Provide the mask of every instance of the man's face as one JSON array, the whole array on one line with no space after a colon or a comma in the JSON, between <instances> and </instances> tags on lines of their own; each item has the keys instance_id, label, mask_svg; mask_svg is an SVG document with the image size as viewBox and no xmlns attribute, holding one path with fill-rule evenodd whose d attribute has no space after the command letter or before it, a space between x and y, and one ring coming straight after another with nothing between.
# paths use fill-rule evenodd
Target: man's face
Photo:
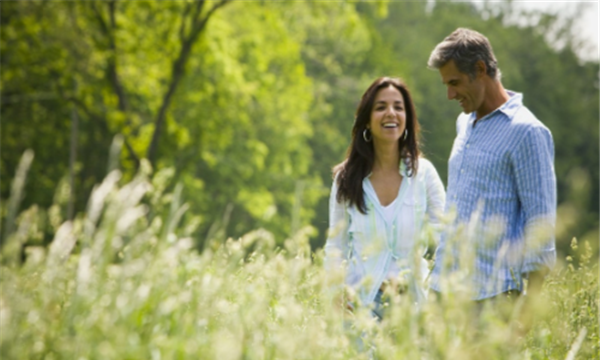
<instances>
[{"instance_id":1,"label":"man's face","mask_svg":"<svg viewBox=\"0 0 600 360\"><path fill-rule=\"evenodd\" d=\"M484 85L479 74L473 79L472 79L466 74L459 71L453 60L451 60L438 69L442 78L442 82L447 86L447 96L449 100L457 100L462 108L464 113L467 114L480 109L483 103L485 91L484 90Z\"/></svg>"}]
</instances>

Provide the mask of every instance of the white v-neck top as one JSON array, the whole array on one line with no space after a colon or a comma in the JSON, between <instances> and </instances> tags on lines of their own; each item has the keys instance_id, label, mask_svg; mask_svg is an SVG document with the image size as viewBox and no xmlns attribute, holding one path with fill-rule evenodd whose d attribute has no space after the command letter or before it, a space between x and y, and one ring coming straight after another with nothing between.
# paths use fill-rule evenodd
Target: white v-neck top
<instances>
[{"instance_id":1,"label":"white v-neck top","mask_svg":"<svg viewBox=\"0 0 600 360\"><path fill-rule=\"evenodd\" d=\"M392 202L386 206L382 206L383 214L386 222L389 223L393 222L394 218L395 209L395 205L398 200L397 196ZM387 272L388 275L384 278L388 279L392 279L397 277L399 273L399 268L395 262L391 262ZM427 268L425 259L422 260L425 262L425 268Z\"/></svg>"},{"instance_id":2,"label":"white v-neck top","mask_svg":"<svg viewBox=\"0 0 600 360\"><path fill-rule=\"evenodd\" d=\"M386 221L393 221L394 210L396 202L397 202L398 198L396 197L390 204L386 206L382 206L384 214Z\"/></svg>"},{"instance_id":3,"label":"white v-neck top","mask_svg":"<svg viewBox=\"0 0 600 360\"><path fill-rule=\"evenodd\" d=\"M401 161L400 172L403 178L397 197L387 208L382 206L368 177L363 180L364 199L368 210L364 215L354 206L337 202L337 179L333 182L329 205L329 231L325 249L325 265L329 270L344 265L346 274L346 284L356 288L363 304L368 305L373 301L383 281L389 278L397 278L400 274L405 278L417 301L425 300L425 291L423 283L427 269L422 258L431 234L438 240L440 219L445 203L445 193L443 184L433 165L426 159L420 157L416 176L408 177L405 163Z\"/></svg>"}]
</instances>

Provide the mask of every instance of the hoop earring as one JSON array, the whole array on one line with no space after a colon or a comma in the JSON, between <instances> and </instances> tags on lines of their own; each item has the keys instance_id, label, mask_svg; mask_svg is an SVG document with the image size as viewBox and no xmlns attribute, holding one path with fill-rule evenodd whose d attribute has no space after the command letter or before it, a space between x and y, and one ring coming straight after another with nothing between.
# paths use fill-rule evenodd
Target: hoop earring
<instances>
[{"instance_id":1,"label":"hoop earring","mask_svg":"<svg viewBox=\"0 0 600 360\"><path fill-rule=\"evenodd\" d=\"M364 141L367 142L367 143L372 141L372 137L369 129L367 128L365 128L362 134L363 136Z\"/></svg>"},{"instance_id":2,"label":"hoop earring","mask_svg":"<svg viewBox=\"0 0 600 360\"><path fill-rule=\"evenodd\" d=\"M403 139L405 142L408 136L408 133L407 129L405 129L404 136L403 135Z\"/></svg>"}]
</instances>

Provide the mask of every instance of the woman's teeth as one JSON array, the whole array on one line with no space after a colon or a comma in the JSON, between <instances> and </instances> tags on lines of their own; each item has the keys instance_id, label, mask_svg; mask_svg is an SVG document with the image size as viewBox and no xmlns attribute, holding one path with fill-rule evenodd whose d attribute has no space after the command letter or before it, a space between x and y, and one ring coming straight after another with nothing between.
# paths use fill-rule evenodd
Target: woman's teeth
<instances>
[{"instance_id":1,"label":"woman's teeth","mask_svg":"<svg viewBox=\"0 0 600 360\"><path fill-rule=\"evenodd\" d=\"M398 127L398 125L394 123L387 123L382 125L384 126L382 127L387 128L394 128Z\"/></svg>"}]
</instances>

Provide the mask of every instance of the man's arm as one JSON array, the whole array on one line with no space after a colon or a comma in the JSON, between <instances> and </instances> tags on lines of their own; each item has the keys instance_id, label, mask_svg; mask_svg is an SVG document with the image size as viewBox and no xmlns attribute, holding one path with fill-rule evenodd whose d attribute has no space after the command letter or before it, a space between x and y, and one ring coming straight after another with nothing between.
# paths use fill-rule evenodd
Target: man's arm
<instances>
[{"instance_id":1,"label":"man's arm","mask_svg":"<svg viewBox=\"0 0 600 360\"><path fill-rule=\"evenodd\" d=\"M549 269L543 268L544 269L533 271L527 273L528 278L527 287L527 293L530 295L534 295L538 294L541 290L545 277L549 273Z\"/></svg>"},{"instance_id":2,"label":"man's arm","mask_svg":"<svg viewBox=\"0 0 600 360\"><path fill-rule=\"evenodd\" d=\"M544 277L556 262L555 237L554 233L556 218L556 179L554 169L554 144L549 130L541 126L530 127L515 150L514 165L518 196L525 216L524 243L524 257L521 272L529 274L529 286L530 290L539 289Z\"/></svg>"}]
</instances>

